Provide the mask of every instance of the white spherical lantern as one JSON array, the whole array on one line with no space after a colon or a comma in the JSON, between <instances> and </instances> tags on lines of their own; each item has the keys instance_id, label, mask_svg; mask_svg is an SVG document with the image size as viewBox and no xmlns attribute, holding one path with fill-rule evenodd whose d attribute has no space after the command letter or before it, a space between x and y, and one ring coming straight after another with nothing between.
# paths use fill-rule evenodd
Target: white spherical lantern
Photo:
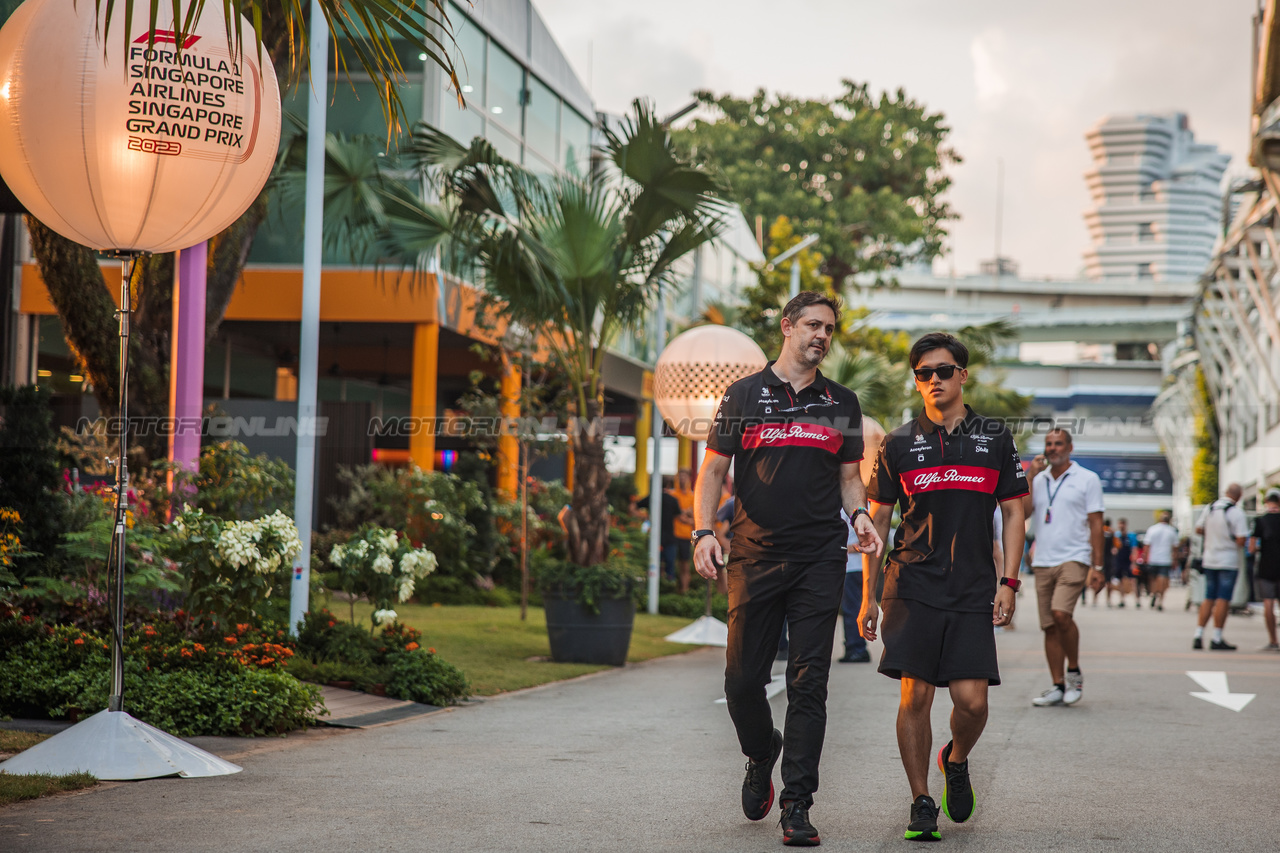
<instances>
[{"instance_id":1,"label":"white spherical lantern","mask_svg":"<svg viewBox=\"0 0 1280 853\"><path fill-rule=\"evenodd\" d=\"M678 434L691 440L705 441L710 432L717 409L726 390L735 381L760 370L768 363L765 354L751 338L736 329L718 325L705 325L688 330L669 342L657 360L654 373L655 402L662 415Z\"/></svg>"},{"instance_id":2,"label":"white spherical lantern","mask_svg":"<svg viewBox=\"0 0 1280 853\"><path fill-rule=\"evenodd\" d=\"M91 0L26 0L0 31L0 173L27 210L58 234L95 249L160 253L193 246L225 229L247 209L268 179L278 148L281 109L276 74L265 51L259 56L251 24L242 19L244 49L238 57L231 54L222 4L208 3L178 53L172 23L158 25L149 49L148 4L134 4L132 20L126 20L125 5L116 3L109 31ZM161 4L162 22L172 15L170 4Z\"/></svg>"}]
</instances>

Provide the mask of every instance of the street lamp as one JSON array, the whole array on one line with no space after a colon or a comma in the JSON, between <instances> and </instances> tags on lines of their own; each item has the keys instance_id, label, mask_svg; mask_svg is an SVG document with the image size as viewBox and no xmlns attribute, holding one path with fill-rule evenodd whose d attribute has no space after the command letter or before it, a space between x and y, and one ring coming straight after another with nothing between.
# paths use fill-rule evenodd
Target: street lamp
<instances>
[{"instance_id":1,"label":"street lamp","mask_svg":"<svg viewBox=\"0 0 1280 853\"><path fill-rule=\"evenodd\" d=\"M804 249L818 241L820 234L811 234L792 247L775 258L765 267L766 271L771 271L792 258ZM794 298L800 293L800 266L797 260L791 264L789 299Z\"/></svg>"}]
</instances>

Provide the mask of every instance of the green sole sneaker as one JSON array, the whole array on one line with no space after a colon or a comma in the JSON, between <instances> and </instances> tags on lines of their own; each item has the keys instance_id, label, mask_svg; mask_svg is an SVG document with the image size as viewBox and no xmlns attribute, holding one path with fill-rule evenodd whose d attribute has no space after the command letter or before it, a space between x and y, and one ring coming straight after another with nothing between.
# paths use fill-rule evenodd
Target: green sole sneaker
<instances>
[{"instance_id":1,"label":"green sole sneaker","mask_svg":"<svg viewBox=\"0 0 1280 853\"><path fill-rule=\"evenodd\" d=\"M973 791L968 771L968 761L962 767L949 763L949 759L952 743L948 742L937 754L937 763L945 778L941 802L941 810L951 820L956 823L963 823L972 817L976 809L976 797Z\"/></svg>"},{"instance_id":2,"label":"green sole sneaker","mask_svg":"<svg viewBox=\"0 0 1280 853\"><path fill-rule=\"evenodd\" d=\"M904 834L904 840L926 842L941 841L941 836L937 824L938 808L932 798L926 795L921 795L912 802L910 813L910 822Z\"/></svg>"}]
</instances>

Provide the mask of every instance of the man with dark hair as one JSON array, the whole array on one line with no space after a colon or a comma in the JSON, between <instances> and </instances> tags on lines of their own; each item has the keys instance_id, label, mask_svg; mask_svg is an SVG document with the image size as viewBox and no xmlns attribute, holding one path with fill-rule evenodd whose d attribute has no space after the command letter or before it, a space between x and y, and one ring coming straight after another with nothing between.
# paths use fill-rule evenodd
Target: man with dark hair
<instances>
[{"instance_id":1,"label":"man with dark hair","mask_svg":"<svg viewBox=\"0 0 1280 853\"><path fill-rule=\"evenodd\" d=\"M1021 498L1027 483L1011 433L1000 421L979 416L962 400L969 353L963 343L947 333L922 336L911 348L910 361L924 405L921 416L889 432L877 456L867 491L878 535L886 537L896 503L901 506L901 523L884 571L883 652L878 671L901 681L897 728L898 744L913 798L905 839L939 841L938 806L929 794L928 779L932 742L931 707L937 687L947 687L952 701L951 739L936 756L945 777L941 809L953 822L965 822L973 814L975 802L967 761L988 720L988 686L1000 684L994 629L1012 622L1024 534ZM864 557L864 600L858 622L866 639L875 640L880 615L875 598L881 574L881 559ZM993 548L996 507L1003 522L1001 567L995 564Z\"/></svg>"},{"instance_id":2,"label":"man with dark hair","mask_svg":"<svg viewBox=\"0 0 1280 853\"><path fill-rule=\"evenodd\" d=\"M828 352L838 317L839 303L821 294L805 291L785 307L780 325L784 339L781 355L761 371L731 384L721 402L695 489L694 567L708 581L727 571L729 587L728 640L725 692L728 709L747 763L741 803L748 820L760 820L769 813L774 797L772 770L781 754L783 843L792 846L817 846L821 838L807 817L818 785L818 767L825 734L827 685L846 568L846 528L839 511L847 510L862 553L879 553L882 543L869 519L858 464L863 455L862 415L855 393L823 377L817 368ZM790 629L785 736L774 728L766 692L784 618ZM727 568L721 566L723 552L711 530L722 483L732 461L735 465L736 499L732 526L733 542Z\"/></svg>"},{"instance_id":3,"label":"man with dark hair","mask_svg":"<svg viewBox=\"0 0 1280 853\"><path fill-rule=\"evenodd\" d=\"M1099 477L1070 458L1072 439L1067 429L1054 428L1045 435L1045 454L1036 456L1028 469L1032 489L1022 500L1024 512L1031 515L1037 540L1033 565L1041 629L1044 634L1044 647L1053 686L1032 700L1035 706L1072 705L1082 698L1083 678L1079 665L1079 631L1072 614L1087 582L1096 595L1106 581L1103 572L1103 492ZM1116 561L1116 572L1124 582L1129 562ZM1125 519L1119 519L1120 530L1124 531Z\"/></svg>"},{"instance_id":4,"label":"man with dark hair","mask_svg":"<svg viewBox=\"0 0 1280 853\"><path fill-rule=\"evenodd\" d=\"M1203 537L1202 572L1205 579L1205 595L1199 611L1197 628L1193 640L1193 649L1202 649L1204 630L1211 616L1215 622L1210 645L1210 650L1231 651L1238 648L1224 639L1223 631L1240 566L1239 549L1244 545L1249 532L1246 516L1238 504L1242 495L1242 489L1238 483L1231 483L1224 492L1224 497L1206 507L1196 525L1196 532Z\"/></svg>"}]
</instances>

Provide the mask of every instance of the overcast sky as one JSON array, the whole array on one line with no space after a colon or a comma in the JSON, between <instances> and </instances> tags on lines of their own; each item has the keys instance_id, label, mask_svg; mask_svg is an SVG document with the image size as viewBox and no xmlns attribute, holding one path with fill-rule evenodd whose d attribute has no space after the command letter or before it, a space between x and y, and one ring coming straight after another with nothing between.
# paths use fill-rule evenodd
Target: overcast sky
<instances>
[{"instance_id":1,"label":"overcast sky","mask_svg":"<svg viewBox=\"0 0 1280 853\"><path fill-rule=\"evenodd\" d=\"M785 4L755 0L533 0L601 110L622 112L636 95L655 99L660 112L680 108L697 88L747 97L759 87L806 97L832 96L843 78L869 82L874 90L900 88L950 121L953 145L965 162L954 169L949 199L961 220L951 223L950 255L937 264L939 271L971 272L994 254L997 162L1003 158L1006 181L1003 253L1020 262L1024 275L1076 276L1089 242L1082 215L1090 202L1082 175L1091 162L1083 133L1107 113L1185 111L1199 140L1212 142L1235 157L1228 173L1243 172L1248 141L1252 18L1256 0L1083 0L1052 4L1035 0L798 0Z\"/></svg>"}]
</instances>

